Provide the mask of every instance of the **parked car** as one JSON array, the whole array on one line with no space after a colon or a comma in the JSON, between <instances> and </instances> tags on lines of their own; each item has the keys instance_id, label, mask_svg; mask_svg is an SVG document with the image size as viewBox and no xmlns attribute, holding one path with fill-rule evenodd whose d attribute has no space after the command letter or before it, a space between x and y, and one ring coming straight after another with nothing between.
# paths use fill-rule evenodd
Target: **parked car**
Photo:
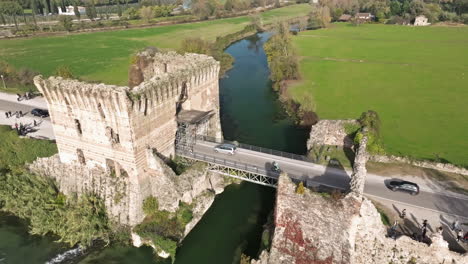
<instances>
[{"instance_id":1,"label":"parked car","mask_svg":"<svg viewBox=\"0 0 468 264\"><path fill-rule=\"evenodd\" d=\"M392 191L401 191L408 192L412 195L417 195L419 192L419 186L415 183L407 181L399 180L393 180L388 183L389 187Z\"/></svg>"},{"instance_id":2,"label":"parked car","mask_svg":"<svg viewBox=\"0 0 468 264\"><path fill-rule=\"evenodd\" d=\"M217 145L214 149L214 151L218 153L222 153L232 155L234 155L236 151L237 146L230 144L219 144L221 145Z\"/></svg>"},{"instance_id":3,"label":"parked car","mask_svg":"<svg viewBox=\"0 0 468 264\"><path fill-rule=\"evenodd\" d=\"M49 114L48 110L41 109L37 108L36 108L31 111L32 116L33 115L39 117L48 117L49 115Z\"/></svg>"}]
</instances>

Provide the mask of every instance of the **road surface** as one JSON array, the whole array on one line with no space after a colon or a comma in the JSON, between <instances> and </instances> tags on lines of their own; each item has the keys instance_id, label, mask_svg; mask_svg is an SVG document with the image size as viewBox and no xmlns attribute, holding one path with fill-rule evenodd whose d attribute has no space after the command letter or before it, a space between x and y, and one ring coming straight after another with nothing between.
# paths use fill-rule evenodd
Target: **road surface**
<instances>
[{"instance_id":1,"label":"road surface","mask_svg":"<svg viewBox=\"0 0 468 264\"><path fill-rule=\"evenodd\" d=\"M212 149L218 144L205 141L197 141L194 147L194 152L198 154L204 154L217 157L220 161L224 159L230 162L234 162L246 164L271 171L271 165L273 161L277 161L281 169L294 179L320 184L348 190L351 172L335 168L298 160L281 157L261 152L257 152L246 149L238 148L235 155L229 155L221 153L217 153ZM391 201L427 209L437 213L443 213L468 219L468 197L461 194L446 192L441 192L433 190L427 186L420 186L420 193L415 196L402 192L393 192L386 187L385 182L392 178L367 173L365 194L372 198L376 197Z\"/></svg>"}]
</instances>

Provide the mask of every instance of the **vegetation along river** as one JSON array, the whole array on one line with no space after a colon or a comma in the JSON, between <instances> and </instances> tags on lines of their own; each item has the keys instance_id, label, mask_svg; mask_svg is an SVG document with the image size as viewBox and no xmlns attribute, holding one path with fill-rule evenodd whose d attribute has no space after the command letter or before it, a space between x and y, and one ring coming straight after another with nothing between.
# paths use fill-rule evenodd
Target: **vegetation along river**
<instances>
[{"instance_id":1,"label":"vegetation along river","mask_svg":"<svg viewBox=\"0 0 468 264\"><path fill-rule=\"evenodd\" d=\"M234 43L225 50L236 59L233 67L220 82L221 116L224 136L227 139L264 147L301 154L305 152L305 143L309 131L297 128L281 109L281 105L272 89L266 57L263 48L264 42L270 37L271 33L261 33ZM218 195L213 204L204 217L184 240L176 255L176 264L227 264L238 263L242 251L251 256L256 256L260 247L262 230L268 215L273 210L275 189L245 182L239 185L228 186L222 194ZM53 242L55 238L47 237L31 236L27 234L27 224L15 217L0 214L0 264L35 263L79 263L83 264L100 263L135 263L146 264L155 263L151 248L137 248L115 245L98 250L92 250L83 255Z\"/></svg>"}]
</instances>

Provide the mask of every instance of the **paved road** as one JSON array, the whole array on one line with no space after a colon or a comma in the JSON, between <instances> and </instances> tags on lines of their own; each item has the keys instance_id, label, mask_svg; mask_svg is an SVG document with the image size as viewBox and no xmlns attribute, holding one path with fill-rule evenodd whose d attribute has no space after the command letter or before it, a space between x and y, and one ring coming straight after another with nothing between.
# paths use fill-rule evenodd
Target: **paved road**
<instances>
[{"instance_id":1,"label":"paved road","mask_svg":"<svg viewBox=\"0 0 468 264\"><path fill-rule=\"evenodd\" d=\"M35 117L29 113L30 111L35 108L47 109L47 106L45 102L42 98L37 98L30 100L16 101L16 95L12 95L3 93L0 93L0 125L8 125L13 127L15 123L27 125L33 125L34 120L40 124L32 129L37 131L28 134L28 136L36 138L45 139L55 139L52 127L50 122L50 118L43 118ZM19 118L14 117L6 118L5 113L6 111L10 111L14 112L20 110L25 114L23 117Z\"/></svg>"},{"instance_id":2,"label":"paved road","mask_svg":"<svg viewBox=\"0 0 468 264\"><path fill-rule=\"evenodd\" d=\"M239 148L234 156L214 152L213 148L217 143L202 141L198 141L194 147L194 152L200 154L204 154L218 157L221 163L223 158L231 162L243 163L260 168L271 170L271 163L274 161L278 162L282 170L288 173L290 177L304 181L313 182L339 188L348 189L351 172L298 160L290 159L260 152L255 152L250 150ZM438 213L442 213L464 217L468 220L468 196L453 193L433 191L428 186L421 186L419 195L415 196L400 192L393 192L386 187L385 181L391 178L368 174L366 180L365 193L371 197L377 197L389 201L393 201L418 207Z\"/></svg>"}]
</instances>

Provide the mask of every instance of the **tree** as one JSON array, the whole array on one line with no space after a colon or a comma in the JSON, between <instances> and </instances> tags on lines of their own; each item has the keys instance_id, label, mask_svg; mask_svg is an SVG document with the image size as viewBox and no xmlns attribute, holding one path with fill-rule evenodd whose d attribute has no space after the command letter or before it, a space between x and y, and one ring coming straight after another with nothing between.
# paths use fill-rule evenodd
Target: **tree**
<instances>
[{"instance_id":1,"label":"tree","mask_svg":"<svg viewBox=\"0 0 468 264\"><path fill-rule=\"evenodd\" d=\"M0 13L3 14L8 15L13 17L16 29L17 30L19 30L17 20L17 16L23 14L23 10L21 6L18 2L12 1L2 1L4 2L0 2Z\"/></svg>"},{"instance_id":2,"label":"tree","mask_svg":"<svg viewBox=\"0 0 468 264\"><path fill-rule=\"evenodd\" d=\"M73 25L72 18L70 16L64 15L63 16L59 16L59 22L61 23L65 30L70 31L72 30Z\"/></svg>"},{"instance_id":3,"label":"tree","mask_svg":"<svg viewBox=\"0 0 468 264\"><path fill-rule=\"evenodd\" d=\"M86 8L86 13L87 17L91 20L94 20L97 16L97 14L95 6L94 0L91 0L87 2L85 6Z\"/></svg>"},{"instance_id":4,"label":"tree","mask_svg":"<svg viewBox=\"0 0 468 264\"><path fill-rule=\"evenodd\" d=\"M78 19L79 21L81 18L81 13L79 12L78 5L77 1L75 0L73 4L74 4L73 7L74 13L75 15Z\"/></svg>"},{"instance_id":5,"label":"tree","mask_svg":"<svg viewBox=\"0 0 468 264\"><path fill-rule=\"evenodd\" d=\"M150 6L144 6L138 11L140 12L140 16L144 19L149 23L150 21L154 16L153 8Z\"/></svg>"},{"instance_id":6,"label":"tree","mask_svg":"<svg viewBox=\"0 0 468 264\"><path fill-rule=\"evenodd\" d=\"M122 15L122 9L120 4L120 0L115 1L117 2L117 13L119 17L119 19Z\"/></svg>"},{"instance_id":7,"label":"tree","mask_svg":"<svg viewBox=\"0 0 468 264\"><path fill-rule=\"evenodd\" d=\"M36 14L38 13L37 0L30 0L30 5L32 12L32 16L35 27L36 29L37 27Z\"/></svg>"},{"instance_id":8,"label":"tree","mask_svg":"<svg viewBox=\"0 0 468 264\"><path fill-rule=\"evenodd\" d=\"M402 13L402 5L399 1L393 0L395 1L391 1L390 6L390 14L393 15L401 15Z\"/></svg>"},{"instance_id":9,"label":"tree","mask_svg":"<svg viewBox=\"0 0 468 264\"><path fill-rule=\"evenodd\" d=\"M233 7L233 0L226 0L225 4L224 5L224 9L227 11L232 11Z\"/></svg>"}]
</instances>

